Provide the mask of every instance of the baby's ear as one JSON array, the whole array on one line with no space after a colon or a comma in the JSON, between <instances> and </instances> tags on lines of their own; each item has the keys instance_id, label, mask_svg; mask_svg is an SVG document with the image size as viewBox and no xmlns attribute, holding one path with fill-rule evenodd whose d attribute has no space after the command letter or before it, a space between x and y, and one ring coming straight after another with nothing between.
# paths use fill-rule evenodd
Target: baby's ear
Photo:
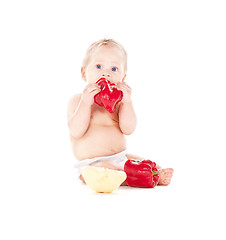
<instances>
[{"instance_id":1,"label":"baby's ear","mask_svg":"<svg viewBox=\"0 0 226 240\"><path fill-rule=\"evenodd\" d=\"M124 82L127 75L125 74L122 80L122 82Z\"/></svg>"},{"instance_id":2,"label":"baby's ear","mask_svg":"<svg viewBox=\"0 0 226 240\"><path fill-rule=\"evenodd\" d=\"M82 78L85 82L86 80L85 68L83 67L81 67L81 72Z\"/></svg>"}]
</instances>

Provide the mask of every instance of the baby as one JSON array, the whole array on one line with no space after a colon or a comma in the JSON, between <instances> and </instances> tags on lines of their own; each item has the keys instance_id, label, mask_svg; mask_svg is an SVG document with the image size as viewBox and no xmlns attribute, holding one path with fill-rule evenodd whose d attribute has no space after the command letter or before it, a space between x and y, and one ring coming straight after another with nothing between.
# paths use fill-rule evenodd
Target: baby
<instances>
[{"instance_id":1,"label":"baby","mask_svg":"<svg viewBox=\"0 0 226 240\"><path fill-rule=\"evenodd\" d=\"M117 42L111 39L104 39L92 44L88 49L82 65L81 71L82 79L88 83L82 93L74 95L69 102L67 116L73 153L78 162L76 166L79 169L88 165L103 167L119 170L123 170L124 163L128 159L143 159L143 158L126 152L126 142L125 135L129 135L133 133L135 129L137 121L131 98L132 89L125 81L127 69L127 54L123 47ZM118 103L114 113L110 113L103 107L95 103L94 96L101 91L100 86L96 83L100 78L104 78L116 85L117 89L123 91L123 99ZM160 178L158 184L167 186L170 182L173 174L173 168L161 169L158 165ZM80 174L80 179L84 182L83 178Z\"/></svg>"}]
</instances>

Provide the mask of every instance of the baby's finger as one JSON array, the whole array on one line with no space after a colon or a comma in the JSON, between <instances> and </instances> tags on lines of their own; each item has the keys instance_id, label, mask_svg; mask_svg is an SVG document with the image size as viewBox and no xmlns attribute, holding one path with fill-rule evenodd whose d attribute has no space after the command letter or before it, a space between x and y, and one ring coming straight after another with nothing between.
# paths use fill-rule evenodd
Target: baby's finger
<instances>
[{"instance_id":1,"label":"baby's finger","mask_svg":"<svg viewBox=\"0 0 226 240\"><path fill-rule=\"evenodd\" d=\"M120 82L117 84L117 88L120 90L128 91L131 92L132 90L130 86L124 82Z\"/></svg>"},{"instance_id":2,"label":"baby's finger","mask_svg":"<svg viewBox=\"0 0 226 240\"><path fill-rule=\"evenodd\" d=\"M98 94L101 90L102 89L94 89L90 92L93 96L94 95Z\"/></svg>"},{"instance_id":3,"label":"baby's finger","mask_svg":"<svg viewBox=\"0 0 226 240\"><path fill-rule=\"evenodd\" d=\"M117 83L117 88L118 90L122 90L123 84L120 82Z\"/></svg>"},{"instance_id":4,"label":"baby's finger","mask_svg":"<svg viewBox=\"0 0 226 240\"><path fill-rule=\"evenodd\" d=\"M90 85L87 89L88 92L92 92L92 91L97 89L100 90L100 89L99 85Z\"/></svg>"},{"instance_id":5,"label":"baby's finger","mask_svg":"<svg viewBox=\"0 0 226 240\"><path fill-rule=\"evenodd\" d=\"M91 83L87 85L86 88L89 88L98 87L99 85L95 83Z\"/></svg>"},{"instance_id":6,"label":"baby's finger","mask_svg":"<svg viewBox=\"0 0 226 240\"><path fill-rule=\"evenodd\" d=\"M121 89L124 93L125 92L131 93L132 90L126 86L122 86Z\"/></svg>"},{"instance_id":7,"label":"baby's finger","mask_svg":"<svg viewBox=\"0 0 226 240\"><path fill-rule=\"evenodd\" d=\"M126 82L122 82L125 84L123 85L130 89L132 90L132 89Z\"/></svg>"}]
</instances>

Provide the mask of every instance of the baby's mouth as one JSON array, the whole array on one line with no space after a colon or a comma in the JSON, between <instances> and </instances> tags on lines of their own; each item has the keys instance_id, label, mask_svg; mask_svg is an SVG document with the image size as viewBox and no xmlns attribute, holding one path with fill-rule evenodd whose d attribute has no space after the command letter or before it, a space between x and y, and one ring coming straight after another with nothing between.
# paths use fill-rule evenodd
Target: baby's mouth
<instances>
[{"instance_id":1,"label":"baby's mouth","mask_svg":"<svg viewBox=\"0 0 226 240\"><path fill-rule=\"evenodd\" d=\"M114 83L113 82L110 78L106 77L101 77L97 80L104 79L108 81L110 81L110 83Z\"/></svg>"}]
</instances>

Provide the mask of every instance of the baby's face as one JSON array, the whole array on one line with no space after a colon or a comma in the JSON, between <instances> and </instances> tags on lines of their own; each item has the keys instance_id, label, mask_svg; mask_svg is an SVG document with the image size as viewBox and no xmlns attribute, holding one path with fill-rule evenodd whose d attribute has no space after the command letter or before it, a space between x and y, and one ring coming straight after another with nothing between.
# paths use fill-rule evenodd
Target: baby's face
<instances>
[{"instance_id":1,"label":"baby's face","mask_svg":"<svg viewBox=\"0 0 226 240\"><path fill-rule=\"evenodd\" d=\"M125 76L124 66L125 64L125 57L121 51L117 47L107 46L102 46L97 48L91 56L85 69L83 71L82 69L83 76L88 83L96 83L97 80L103 77L107 79L111 82L115 84L124 80Z\"/></svg>"}]
</instances>

